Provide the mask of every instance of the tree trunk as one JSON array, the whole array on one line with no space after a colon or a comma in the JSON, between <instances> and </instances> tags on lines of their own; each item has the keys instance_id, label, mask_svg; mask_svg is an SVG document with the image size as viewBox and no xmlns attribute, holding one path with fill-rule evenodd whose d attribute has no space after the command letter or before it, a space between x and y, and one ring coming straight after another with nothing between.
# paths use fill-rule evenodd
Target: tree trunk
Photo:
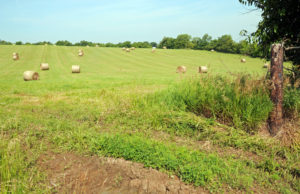
<instances>
[{"instance_id":1,"label":"tree trunk","mask_svg":"<svg viewBox=\"0 0 300 194\"><path fill-rule=\"evenodd\" d=\"M270 133L274 137L280 130L283 123L283 59L284 53L283 46L280 44L273 44L271 48L271 86L270 97L274 105L272 112L270 114L268 121Z\"/></svg>"}]
</instances>

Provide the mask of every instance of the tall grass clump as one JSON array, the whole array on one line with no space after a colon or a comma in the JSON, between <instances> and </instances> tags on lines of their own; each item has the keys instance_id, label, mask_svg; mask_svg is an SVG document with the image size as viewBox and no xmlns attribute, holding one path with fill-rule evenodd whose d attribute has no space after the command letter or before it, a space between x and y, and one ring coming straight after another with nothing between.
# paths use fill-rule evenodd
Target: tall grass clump
<instances>
[{"instance_id":1,"label":"tall grass clump","mask_svg":"<svg viewBox=\"0 0 300 194\"><path fill-rule=\"evenodd\" d=\"M287 118L298 118L300 115L300 88L298 88L286 87L284 90L284 99L283 103L284 111L284 116Z\"/></svg>"},{"instance_id":2,"label":"tall grass clump","mask_svg":"<svg viewBox=\"0 0 300 194\"><path fill-rule=\"evenodd\" d=\"M195 78L184 80L173 87L159 94L155 94L157 98L175 109L181 109L192 112L196 114L211 118L215 118L220 122L239 128L251 133L257 131L257 127L262 123L266 121L273 105L269 98L268 90L263 81L251 79L249 76L242 76L235 79L219 76L202 76L199 78Z\"/></svg>"},{"instance_id":3,"label":"tall grass clump","mask_svg":"<svg viewBox=\"0 0 300 194\"><path fill-rule=\"evenodd\" d=\"M0 139L1 139L0 144L0 193L29 193L34 191L38 192L42 192L40 185L37 184L40 178L35 167L32 166L33 160L29 159L26 155L22 149L21 141L16 138L9 140L5 139L1 134Z\"/></svg>"}]
</instances>

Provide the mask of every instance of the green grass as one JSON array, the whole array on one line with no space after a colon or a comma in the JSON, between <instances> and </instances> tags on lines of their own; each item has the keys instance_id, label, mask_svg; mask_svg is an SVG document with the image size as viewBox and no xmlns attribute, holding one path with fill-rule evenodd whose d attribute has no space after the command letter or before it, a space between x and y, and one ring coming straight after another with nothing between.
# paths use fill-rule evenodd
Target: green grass
<instances>
[{"instance_id":1,"label":"green grass","mask_svg":"<svg viewBox=\"0 0 300 194\"><path fill-rule=\"evenodd\" d=\"M32 46L0 46L0 171L0 193L48 192L43 172L39 172L37 160L40 154L53 150L60 152L70 151L93 155L119 157L142 163L146 166L155 168L171 174L177 175L184 181L214 191L227 191L231 189L250 192L258 188L262 191L275 191L285 193L299 193L299 147L283 147L278 140L250 134L244 131L257 131L257 126L265 122L270 105L261 86L255 90L253 86L243 93L236 89L241 85L231 85L232 78L224 78L225 82L213 80L217 74L225 77L229 73L249 73L255 76L263 76L266 70L262 68L263 63L260 59L246 58L248 63L240 63L241 56L214 52L187 50L159 50L155 53L151 53L151 49L138 49L127 54L118 48L84 48L85 56L81 58L77 56L78 47ZM39 72L40 80L27 82L23 81L22 75L25 70L34 70ZM220 153L219 148L226 150L234 149L244 154L251 153L260 158L259 162L251 157L238 158L234 153ZM291 94L284 105L293 109L299 105L298 98ZM210 75L206 76L197 74L197 67L201 65L209 65ZM187 65L188 72L181 76L175 73L176 67L180 65ZM71 65L81 65L81 74L71 74ZM40 62L47 62L50 66L50 71L39 71ZM204 141L211 142L212 147L209 151L198 146ZM12 61L12 52L20 52L20 61ZM204 117L203 105L213 113L211 117ZM220 100L222 95L231 100L225 101ZM220 125L220 119L231 121Z\"/></svg>"},{"instance_id":2,"label":"green grass","mask_svg":"<svg viewBox=\"0 0 300 194\"><path fill-rule=\"evenodd\" d=\"M151 49L140 49L127 53L118 48L84 48L85 56L81 58L77 56L79 47L30 46L0 46L0 74L1 88L11 90L24 91L28 90L33 93L35 89L40 93L48 91L55 91L87 88L98 88L122 85L168 84L179 79L179 77L175 72L177 66L184 65L188 68L186 76L196 75L198 66L203 65L209 65L209 71L213 73L219 73L224 74L229 71L236 72L249 72L257 74L264 74L265 70L262 67L263 61L253 58L247 58L247 64L240 63L241 56L235 55L204 51L184 50L159 50L155 53L151 53ZM40 72L40 81L33 84L22 82L22 75L25 70L32 70ZM77 64L81 66L82 74L71 75L71 65ZM50 64L50 71L39 71L39 65L42 61ZM12 52L18 52L20 55L20 61L12 61ZM8 87L13 85L14 87Z\"/></svg>"},{"instance_id":3,"label":"green grass","mask_svg":"<svg viewBox=\"0 0 300 194\"><path fill-rule=\"evenodd\" d=\"M192 112L198 115L200 114L210 118L217 118L219 121L228 125L232 125L248 132L257 132L259 125L266 121L270 112L271 112L273 105L269 97L266 85L261 81L252 80L247 76L242 76L232 81L232 80L226 77L216 76L203 76L200 78L195 78L182 82L167 90L159 93L154 96L150 96L148 100L154 100L156 104L162 102L176 109L184 110Z\"/></svg>"}]
</instances>

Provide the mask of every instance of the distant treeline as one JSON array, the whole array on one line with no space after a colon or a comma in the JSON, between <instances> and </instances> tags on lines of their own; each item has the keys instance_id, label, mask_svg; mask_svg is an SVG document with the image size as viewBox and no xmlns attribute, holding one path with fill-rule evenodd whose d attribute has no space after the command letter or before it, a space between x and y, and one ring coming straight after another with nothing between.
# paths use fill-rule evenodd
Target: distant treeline
<instances>
[{"instance_id":1,"label":"distant treeline","mask_svg":"<svg viewBox=\"0 0 300 194\"><path fill-rule=\"evenodd\" d=\"M132 42L128 41L122 42L116 44L112 43L96 43L83 40L74 44L66 40L61 40L54 43L58 46L90 46L92 47L97 45L100 47L124 47L149 48L156 47L161 48L165 47L168 49L184 49L207 50L213 50L221 52L230 53L243 54L255 57L263 57L263 51L256 41L254 37L249 37L245 40L237 42L232 39L231 35L224 35L216 39L212 39L210 35L206 34L202 37L192 37L187 34L179 34L176 38L168 37L164 37L158 45L156 42L146 42L148 41L140 42ZM14 44L19 45L46 45L44 44L52 45L53 43L45 41L41 42L33 43L24 43L19 41ZM10 45L13 43L1 40L0 41L0 45ZM240 34L243 35L243 30Z\"/></svg>"}]
</instances>

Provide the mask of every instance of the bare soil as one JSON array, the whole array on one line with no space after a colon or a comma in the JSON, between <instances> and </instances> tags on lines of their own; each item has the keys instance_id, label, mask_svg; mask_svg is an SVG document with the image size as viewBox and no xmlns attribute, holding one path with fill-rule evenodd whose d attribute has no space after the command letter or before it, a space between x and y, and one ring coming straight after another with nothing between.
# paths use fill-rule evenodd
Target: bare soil
<instances>
[{"instance_id":1,"label":"bare soil","mask_svg":"<svg viewBox=\"0 0 300 194\"><path fill-rule=\"evenodd\" d=\"M72 153L64 153L56 154L51 152L41 156L39 159L38 163L42 171L45 171L48 176L46 184L50 187L50 190L54 193L105 193L103 194L117 193L168 193L172 194L209 193L200 187L196 188L191 185L187 185L180 181L178 177L174 176L170 176L154 169L145 168L142 164L132 162L121 159L106 158L102 158L95 156L82 156Z\"/></svg>"}]
</instances>

